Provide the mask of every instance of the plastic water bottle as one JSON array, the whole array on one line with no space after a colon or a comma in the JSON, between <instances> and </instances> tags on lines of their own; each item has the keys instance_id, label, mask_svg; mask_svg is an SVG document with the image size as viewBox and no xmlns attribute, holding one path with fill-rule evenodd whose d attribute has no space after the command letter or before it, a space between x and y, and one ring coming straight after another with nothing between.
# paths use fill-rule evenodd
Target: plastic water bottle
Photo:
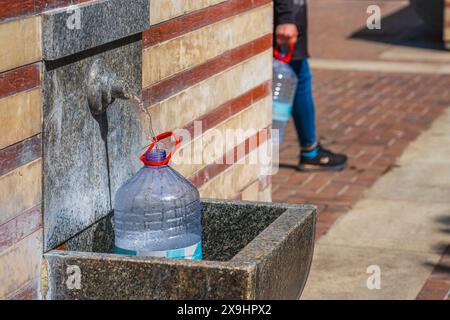
<instances>
[{"instance_id":1,"label":"plastic water bottle","mask_svg":"<svg viewBox=\"0 0 450 320\"><path fill-rule=\"evenodd\" d=\"M290 50L288 55L283 55L277 50L274 51L275 59L273 69L273 121L272 128L279 131L278 139L274 139L274 144L281 144L284 138L288 122L290 118L292 111L298 79L295 73L289 64L295 46L291 45Z\"/></svg>"},{"instance_id":2,"label":"plastic water bottle","mask_svg":"<svg viewBox=\"0 0 450 320\"><path fill-rule=\"evenodd\" d=\"M146 165L117 191L115 202L115 239L116 253L130 255L187 259L200 260L202 256L201 233L201 208L199 192L193 185L174 169L167 165L171 155L167 156L166 151L153 149L151 147L141 159Z\"/></svg>"}]
</instances>

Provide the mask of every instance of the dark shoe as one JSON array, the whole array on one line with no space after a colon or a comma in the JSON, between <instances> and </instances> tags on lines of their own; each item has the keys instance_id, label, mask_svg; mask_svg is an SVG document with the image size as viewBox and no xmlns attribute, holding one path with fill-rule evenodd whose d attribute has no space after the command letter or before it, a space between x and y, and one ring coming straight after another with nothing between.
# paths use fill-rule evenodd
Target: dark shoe
<instances>
[{"instance_id":1,"label":"dark shoe","mask_svg":"<svg viewBox=\"0 0 450 320\"><path fill-rule=\"evenodd\" d=\"M341 171L346 168L347 164L348 156L341 154L336 154L330 151L323 148L319 145L318 148L317 157L311 158L301 156L300 163L298 167L299 171L309 172L316 171Z\"/></svg>"}]
</instances>

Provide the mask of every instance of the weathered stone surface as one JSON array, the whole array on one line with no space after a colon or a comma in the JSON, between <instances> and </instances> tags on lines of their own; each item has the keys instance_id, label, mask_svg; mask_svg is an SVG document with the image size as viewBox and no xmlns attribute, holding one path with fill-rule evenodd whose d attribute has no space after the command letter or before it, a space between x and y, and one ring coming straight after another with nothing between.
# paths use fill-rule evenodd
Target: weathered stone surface
<instances>
[{"instance_id":1,"label":"weathered stone surface","mask_svg":"<svg viewBox=\"0 0 450 320\"><path fill-rule=\"evenodd\" d=\"M203 234L203 246L205 253L205 259L210 260L227 261L231 259L282 214L286 211L286 208L271 205L269 206L256 205L251 202L238 202L238 203L227 201L221 202L216 201L212 202L203 202L203 214L202 218Z\"/></svg>"},{"instance_id":2,"label":"weathered stone surface","mask_svg":"<svg viewBox=\"0 0 450 320\"><path fill-rule=\"evenodd\" d=\"M107 1L98 1L49 11L42 14L42 18L43 56L45 60L54 60L124 38L142 32L150 27L150 21L149 0L109 0Z\"/></svg>"},{"instance_id":3,"label":"weathered stone surface","mask_svg":"<svg viewBox=\"0 0 450 320\"><path fill-rule=\"evenodd\" d=\"M104 115L94 117L89 109L87 94L87 77L92 64L99 59L113 72L126 83L132 93L141 95L141 57L142 53L140 36L134 36L106 46L53 62L46 61L43 78L44 98L43 106L44 118L43 132L44 158L44 248L48 250L57 246L112 211L112 197L119 186L139 168L138 156L141 152L142 140L139 109L131 101L115 100Z\"/></svg>"},{"instance_id":4,"label":"weathered stone surface","mask_svg":"<svg viewBox=\"0 0 450 320\"><path fill-rule=\"evenodd\" d=\"M234 257L231 261L239 261L243 263L252 263L257 265L255 299L292 299L300 297L307 280L313 255L315 228L315 208L311 206L285 206L286 211L256 238ZM302 211L311 213L302 215L298 214Z\"/></svg>"},{"instance_id":5,"label":"weathered stone surface","mask_svg":"<svg viewBox=\"0 0 450 320\"><path fill-rule=\"evenodd\" d=\"M293 205L205 200L203 204L203 244L205 260L200 261L124 256L111 253L114 241L112 215L100 221L65 244L68 251L51 251L45 255L43 286L43 297L50 299L296 299L301 294L307 277L313 253L316 211L314 207ZM79 267L81 278L79 289L67 288L67 268Z\"/></svg>"}]
</instances>

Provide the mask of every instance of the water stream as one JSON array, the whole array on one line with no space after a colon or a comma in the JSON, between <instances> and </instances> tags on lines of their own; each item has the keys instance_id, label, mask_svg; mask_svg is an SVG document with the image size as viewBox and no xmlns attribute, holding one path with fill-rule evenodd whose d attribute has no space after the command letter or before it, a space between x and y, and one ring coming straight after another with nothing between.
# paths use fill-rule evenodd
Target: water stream
<instances>
[{"instance_id":1,"label":"water stream","mask_svg":"<svg viewBox=\"0 0 450 320\"><path fill-rule=\"evenodd\" d=\"M153 126L152 117L148 109L148 108L145 107L144 104L143 100L136 95L132 95L131 98L138 106L141 111L146 114L148 120L149 130L149 138L148 136L149 141L153 141L156 136L154 131ZM156 149L158 149L158 143L156 143L155 146Z\"/></svg>"}]
</instances>

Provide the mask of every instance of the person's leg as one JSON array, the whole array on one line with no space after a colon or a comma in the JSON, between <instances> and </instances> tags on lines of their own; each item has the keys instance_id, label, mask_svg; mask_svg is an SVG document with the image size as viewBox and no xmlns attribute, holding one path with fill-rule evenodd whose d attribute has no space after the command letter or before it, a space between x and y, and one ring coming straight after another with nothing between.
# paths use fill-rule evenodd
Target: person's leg
<instances>
[{"instance_id":1,"label":"person's leg","mask_svg":"<svg viewBox=\"0 0 450 320\"><path fill-rule=\"evenodd\" d=\"M345 168L348 158L344 155L334 153L321 147L317 139L315 115L315 107L312 92L312 76L308 61L305 58L304 60L291 62L291 65L298 77L298 84L295 97L292 114L297 132L301 149L300 158L299 170L306 171L341 170Z\"/></svg>"},{"instance_id":2,"label":"person's leg","mask_svg":"<svg viewBox=\"0 0 450 320\"><path fill-rule=\"evenodd\" d=\"M317 143L317 139L315 117L315 107L312 92L312 77L309 65L307 59L297 61L293 61L291 65L298 77L298 83L293 108L292 114L294 121L301 148L306 149L313 148Z\"/></svg>"}]
</instances>

